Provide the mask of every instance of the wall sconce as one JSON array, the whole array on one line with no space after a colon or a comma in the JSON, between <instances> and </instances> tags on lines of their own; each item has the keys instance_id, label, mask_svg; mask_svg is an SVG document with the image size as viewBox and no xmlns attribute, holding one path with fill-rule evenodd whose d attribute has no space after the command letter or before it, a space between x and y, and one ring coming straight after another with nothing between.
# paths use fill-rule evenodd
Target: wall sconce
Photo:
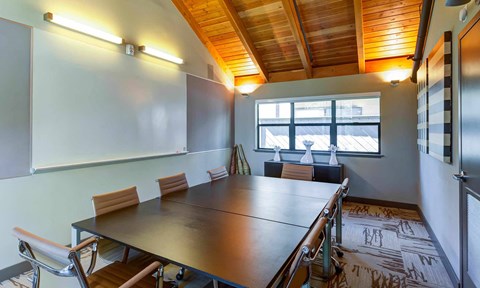
<instances>
[{"instance_id":1,"label":"wall sconce","mask_svg":"<svg viewBox=\"0 0 480 288\"><path fill-rule=\"evenodd\" d=\"M387 72L383 74L384 81L388 82L393 87L397 87L401 81L402 81L408 78L410 71L409 69L399 69L397 70L392 70Z\"/></svg>"},{"instance_id":2,"label":"wall sconce","mask_svg":"<svg viewBox=\"0 0 480 288\"><path fill-rule=\"evenodd\" d=\"M140 52L142 52L151 56L165 60L178 64L183 64L184 62L184 60L180 58L176 57L166 53L152 48L147 46L139 46L138 48Z\"/></svg>"},{"instance_id":3,"label":"wall sconce","mask_svg":"<svg viewBox=\"0 0 480 288\"><path fill-rule=\"evenodd\" d=\"M102 31L85 25L63 17L61 16L55 15L52 13L48 12L44 14L44 20L75 31L107 41L116 44L124 44L124 39L120 37Z\"/></svg>"},{"instance_id":4,"label":"wall sconce","mask_svg":"<svg viewBox=\"0 0 480 288\"><path fill-rule=\"evenodd\" d=\"M391 79L390 84L392 87L397 87L400 82L399 80L392 80Z\"/></svg>"},{"instance_id":5,"label":"wall sconce","mask_svg":"<svg viewBox=\"0 0 480 288\"><path fill-rule=\"evenodd\" d=\"M257 89L258 85L254 84L246 84L248 85L243 85L238 88L241 95L245 97L249 97L251 93L252 93Z\"/></svg>"}]
</instances>

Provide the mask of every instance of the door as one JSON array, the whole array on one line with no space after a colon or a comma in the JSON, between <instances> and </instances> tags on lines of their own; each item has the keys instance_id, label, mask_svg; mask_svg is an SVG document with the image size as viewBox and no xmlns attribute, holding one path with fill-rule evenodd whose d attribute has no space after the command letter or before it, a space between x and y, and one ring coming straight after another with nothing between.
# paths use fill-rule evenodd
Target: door
<instances>
[{"instance_id":1,"label":"door","mask_svg":"<svg viewBox=\"0 0 480 288\"><path fill-rule=\"evenodd\" d=\"M461 210L461 219L462 281L465 288L480 287L480 40L480 18L478 14L467 26L459 36L460 90L460 126L460 143L461 147L460 154L460 174L454 176L461 181Z\"/></svg>"}]
</instances>

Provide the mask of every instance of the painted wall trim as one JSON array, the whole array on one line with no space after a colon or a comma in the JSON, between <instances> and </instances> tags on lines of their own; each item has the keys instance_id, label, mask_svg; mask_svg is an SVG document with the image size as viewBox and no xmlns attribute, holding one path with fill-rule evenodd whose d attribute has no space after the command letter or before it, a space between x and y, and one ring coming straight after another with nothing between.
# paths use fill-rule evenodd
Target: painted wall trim
<instances>
[{"instance_id":1,"label":"painted wall trim","mask_svg":"<svg viewBox=\"0 0 480 288\"><path fill-rule=\"evenodd\" d=\"M414 210L418 210L418 206L416 204L406 203L391 201L381 200L368 198L349 196L347 196L345 201L351 202L355 202L365 204L382 206L396 208Z\"/></svg>"},{"instance_id":2,"label":"painted wall trim","mask_svg":"<svg viewBox=\"0 0 480 288\"><path fill-rule=\"evenodd\" d=\"M339 152L337 151L336 155L340 157L354 157L375 158L381 158L386 157L382 154L370 153L359 153ZM303 155L305 154L305 150L288 150L284 149L286 150L280 150L281 155L282 154L296 154ZM275 154L274 153L276 152L272 149L253 149L254 152L269 153ZM313 156L314 155L330 155L331 153L332 152L326 151L312 151Z\"/></svg>"},{"instance_id":3,"label":"painted wall trim","mask_svg":"<svg viewBox=\"0 0 480 288\"><path fill-rule=\"evenodd\" d=\"M460 288L461 286L460 281L456 274L441 245L431 227L419 206L418 208L417 206L417 211L422 219L435 247L439 253L440 257L445 268L454 287Z\"/></svg>"},{"instance_id":4,"label":"painted wall trim","mask_svg":"<svg viewBox=\"0 0 480 288\"><path fill-rule=\"evenodd\" d=\"M135 161L140 161L158 158L173 156L185 155L188 154L188 151L181 151L183 152L161 153L163 154L148 155L128 158L116 159L112 159L101 161L77 163L65 165L51 166L31 168L31 174L35 174L48 172L52 172L64 170L68 170L82 168L104 165L116 164Z\"/></svg>"},{"instance_id":5,"label":"painted wall trim","mask_svg":"<svg viewBox=\"0 0 480 288\"><path fill-rule=\"evenodd\" d=\"M354 93L342 94L333 94L310 96L293 97L283 98L282 97L278 98L261 99L255 100L255 104L262 103L272 103L293 102L291 101L300 102L317 101L340 100L346 99L365 98L372 98L381 97L381 92L375 92Z\"/></svg>"},{"instance_id":6,"label":"painted wall trim","mask_svg":"<svg viewBox=\"0 0 480 288\"><path fill-rule=\"evenodd\" d=\"M191 155L200 154L212 152L221 151L231 150L233 148L221 148L217 149L209 150L205 151L201 151L188 153L188 155Z\"/></svg>"}]
</instances>

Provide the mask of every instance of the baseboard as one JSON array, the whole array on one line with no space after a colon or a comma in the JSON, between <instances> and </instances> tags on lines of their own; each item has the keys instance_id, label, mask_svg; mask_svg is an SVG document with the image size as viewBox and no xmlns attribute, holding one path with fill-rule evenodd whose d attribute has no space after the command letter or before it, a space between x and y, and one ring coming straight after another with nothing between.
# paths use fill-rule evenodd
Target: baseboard
<instances>
[{"instance_id":1,"label":"baseboard","mask_svg":"<svg viewBox=\"0 0 480 288\"><path fill-rule=\"evenodd\" d=\"M25 261L19 263L9 267L0 270L0 282L2 282L9 279L13 277L15 277L25 272L32 270L32 267L29 262Z\"/></svg>"},{"instance_id":2,"label":"baseboard","mask_svg":"<svg viewBox=\"0 0 480 288\"><path fill-rule=\"evenodd\" d=\"M415 204L406 203L390 201L380 200L368 198L357 197L347 196L345 200L343 201L347 201L365 204L382 206L389 207L404 209L414 210L418 210L418 206Z\"/></svg>"},{"instance_id":3,"label":"baseboard","mask_svg":"<svg viewBox=\"0 0 480 288\"><path fill-rule=\"evenodd\" d=\"M430 225L424 215L422 211L419 207L417 207L417 211L421 218L430 236L435 247L439 253L440 257L445 268L454 287L460 288L461 287L459 278L457 276L454 270L443 249L439 242Z\"/></svg>"}]
</instances>

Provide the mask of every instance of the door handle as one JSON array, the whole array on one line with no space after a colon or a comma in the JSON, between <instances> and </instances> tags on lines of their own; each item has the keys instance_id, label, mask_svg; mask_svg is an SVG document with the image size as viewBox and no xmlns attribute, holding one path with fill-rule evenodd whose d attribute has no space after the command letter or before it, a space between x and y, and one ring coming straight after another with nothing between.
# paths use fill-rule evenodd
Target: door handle
<instances>
[{"instance_id":1,"label":"door handle","mask_svg":"<svg viewBox=\"0 0 480 288\"><path fill-rule=\"evenodd\" d=\"M468 176L467 176L465 171L462 170L459 174L454 174L453 177L454 180L465 182L467 180Z\"/></svg>"}]
</instances>

